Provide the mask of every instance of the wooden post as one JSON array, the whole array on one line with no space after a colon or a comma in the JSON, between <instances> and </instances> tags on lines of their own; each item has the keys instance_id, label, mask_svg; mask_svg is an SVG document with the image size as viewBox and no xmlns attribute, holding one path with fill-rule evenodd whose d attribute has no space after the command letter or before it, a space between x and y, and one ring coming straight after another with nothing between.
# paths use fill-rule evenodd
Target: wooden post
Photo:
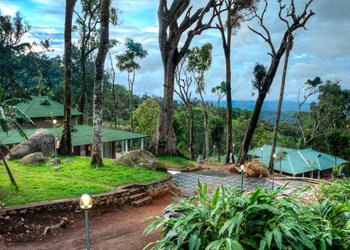
<instances>
[{"instance_id":1,"label":"wooden post","mask_svg":"<svg viewBox=\"0 0 350 250\"><path fill-rule=\"evenodd\" d=\"M318 170L318 181L320 178L320 170Z\"/></svg>"},{"instance_id":2,"label":"wooden post","mask_svg":"<svg viewBox=\"0 0 350 250\"><path fill-rule=\"evenodd\" d=\"M3 161L8 174L12 184L15 185L16 189L17 191L18 189L18 187L14 178L11 172L5 159L0 149L0 156L2 160Z\"/></svg>"}]
</instances>

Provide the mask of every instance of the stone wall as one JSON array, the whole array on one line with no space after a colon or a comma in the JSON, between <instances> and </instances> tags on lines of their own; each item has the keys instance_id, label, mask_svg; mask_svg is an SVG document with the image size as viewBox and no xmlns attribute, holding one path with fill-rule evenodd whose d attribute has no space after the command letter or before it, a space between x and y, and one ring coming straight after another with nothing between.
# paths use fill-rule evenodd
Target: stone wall
<instances>
[{"instance_id":1,"label":"stone wall","mask_svg":"<svg viewBox=\"0 0 350 250\"><path fill-rule=\"evenodd\" d=\"M137 183L119 187L115 190L110 192L94 195L92 195L93 201L93 206L120 206L124 204L129 203L131 194L129 190L137 188L146 193L153 198L161 196L167 193L170 189L172 185L172 177L169 173L167 176L159 180L144 184L139 184ZM43 212L60 211L64 211L66 212L80 210L79 201L80 197L78 198L56 200L54 201L36 202L24 205L16 206L6 209L0 209L0 215L4 216L21 215L37 213Z\"/></svg>"}]
</instances>

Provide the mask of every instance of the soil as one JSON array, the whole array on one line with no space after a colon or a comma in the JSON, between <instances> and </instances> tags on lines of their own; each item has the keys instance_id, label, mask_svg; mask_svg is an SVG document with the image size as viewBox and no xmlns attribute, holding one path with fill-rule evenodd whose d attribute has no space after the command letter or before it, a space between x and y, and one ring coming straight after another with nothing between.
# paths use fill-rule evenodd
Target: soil
<instances>
[{"instance_id":1,"label":"soil","mask_svg":"<svg viewBox=\"0 0 350 250\"><path fill-rule=\"evenodd\" d=\"M85 249L85 236L84 213L80 212L62 213L43 213L24 216L13 216L6 218L0 218L0 249L27 249L44 250L48 249L52 250L59 249ZM164 208L173 202L174 196L168 195L154 200L149 204L139 207L135 207L128 205L120 207L112 207L101 209L90 209L89 217L91 249L112 249L133 250L142 249L150 242L160 239L161 235L160 231L154 232L147 236L143 236L143 231L149 222L144 219L153 216L162 216ZM46 234L44 234L45 228L54 225L56 226ZM64 228L60 227L60 223L64 225Z\"/></svg>"}]
</instances>

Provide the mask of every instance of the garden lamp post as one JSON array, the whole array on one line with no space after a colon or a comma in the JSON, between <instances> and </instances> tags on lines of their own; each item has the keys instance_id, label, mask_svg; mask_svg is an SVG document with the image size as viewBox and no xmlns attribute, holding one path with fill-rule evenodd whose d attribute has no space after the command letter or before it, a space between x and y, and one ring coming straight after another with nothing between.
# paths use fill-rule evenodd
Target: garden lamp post
<instances>
[{"instance_id":1,"label":"garden lamp post","mask_svg":"<svg viewBox=\"0 0 350 250\"><path fill-rule=\"evenodd\" d=\"M245 165L242 164L240 167L241 171L241 191L243 191L243 178L244 180L243 176L244 178Z\"/></svg>"},{"instance_id":2,"label":"garden lamp post","mask_svg":"<svg viewBox=\"0 0 350 250\"><path fill-rule=\"evenodd\" d=\"M85 213L85 220L86 238L86 249L89 250L90 250L90 246L89 231L88 215L88 211L92 206L92 200L91 196L87 194L83 194L80 199L80 205L81 209L83 209Z\"/></svg>"},{"instance_id":3,"label":"garden lamp post","mask_svg":"<svg viewBox=\"0 0 350 250\"><path fill-rule=\"evenodd\" d=\"M54 139L55 143L54 141L55 145L54 144L55 152L55 158L57 158L57 154L56 143L57 138L58 140L57 136L58 138L57 133L56 127L57 123L57 120L55 119L54 118L52 122L54 127L54 128L56 136L55 137L55 141Z\"/></svg>"},{"instance_id":4,"label":"garden lamp post","mask_svg":"<svg viewBox=\"0 0 350 250\"><path fill-rule=\"evenodd\" d=\"M272 192L274 189L274 170L276 158L276 154L274 152L273 157L273 161L272 176Z\"/></svg>"},{"instance_id":5,"label":"garden lamp post","mask_svg":"<svg viewBox=\"0 0 350 250\"><path fill-rule=\"evenodd\" d=\"M235 152L235 145L234 143L233 143L232 147L233 145L232 152L232 161L234 164L235 160L234 156Z\"/></svg>"}]
</instances>

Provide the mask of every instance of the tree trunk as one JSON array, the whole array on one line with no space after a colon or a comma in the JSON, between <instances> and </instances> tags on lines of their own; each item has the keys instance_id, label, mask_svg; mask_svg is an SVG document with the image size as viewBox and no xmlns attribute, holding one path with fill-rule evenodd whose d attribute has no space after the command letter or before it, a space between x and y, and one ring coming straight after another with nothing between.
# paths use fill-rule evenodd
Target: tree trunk
<instances>
[{"instance_id":1,"label":"tree trunk","mask_svg":"<svg viewBox=\"0 0 350 250\"><path fill-rule=\"evenodd\" d=\"M0 155L3 162L5 166L7 172L12 184L15 186L16 190L18 190L18 187L16 182L13 176L11 170L10 172L10 168L9 168L7 163L0 149Z\"/></svg>"},{"instance_id":2,"label":"tree trunk","mask_svg":"<svg viewBox=\"0 0 350 250\"><path fill-rule=\"evenodd\" d=\"M108 51L109 35L109 9L111 4L111 0L101 0L101 22L100 26L101 30L100 37L100 44L96 59L95 66L95 80L94 87L93 110L93 141L91 159L91 166L99 167L103 166L102 155L103 144L102 139L102 133L103 135L102 127L103 93L103 85L104 65L106 56Z\"/></svg>"},{"instance_id":3,"label":"tree trunk","mask_svg":"<svg viewBox=\"0 0 350 250\"><path fill-rule=\"evenodd\" d=\"M209 149L210 151L209 142L209 111L207 106L208 105L204 103L203 105L204 113L204 124L205 142L205 146L204 159L208 159L209 157Z\"/></svg>"},{"instance_id":4,"label":"tree trunk","mask_svg":"<svg viewBox=\"0 0 350 250\"><path fill-rule=\"evenodd\" d=\"M71 97L72 75L71 66L72 62L71 58L72 50L71 35L72 37L72 22L74 7L76 0L66 0L65 26L64 37L64 41L65 51L64 60L65 64L64 65L65 69L64 80L64 124L63 133L60 145L60 154L72 156L71 125Z\"/></svg>"},{"instance_id":5,"label":"tree trunk","mask_svg":"<svg viewBox=\"0 0 350 250\"><path fill-rule=\"evenodd\" d=\"M80 66L81 73L80 71L81 77L81 93L80 97L78 101L78 111L79 111L84 114L80 116L78 118L78 124L83 124L84 120L85 110L86 94L87 90L86 71L86 64L85 50L83 49L81 49Z\"/></svg>"},{"instance_id":6,"label":"tree trunk","mask_svg":"<svg viewBox=\"0 0 350 250\"><path fill-rule=\"evenodd\" d=\"M194 139L194 128L193 119L194 121L193 115L193 111L191 106L188 107L189 117L189 144L190 156L191 160L194 160L194 151L193 147Z\"/></svg>"},{"instance_id":7,"label":"tree trunk","mask_svg":"<svg viewBox=\"0 0 350 250\"><path fill-rule=\"evenodd\" d=\"M260 92L258 96L253 113L248 126L243 142L240 152L239 163L243 165L246 158L254 132L258 122L260 114L266 94L264 92Z\"/></svg>"},{"instance_id":8,"label":"tree trunk","mask_svg":"<svg viewBox=\"0 0 350 250\"><path fill-rule=\"evenodd\" d=\"M232 105L231 84L231 60L230 53L231 49L230 47L231 42L231 38L228 37L229 42L225 50L226 73L226 89L227 109L227 116L226 114L227 122L227 131L226 146L227 150L226 157L226 163L229 163L230 159L230 156L232 152L233 137L232 134Z\"/></svg>"},{"instance_id":9,"label":"tree trunk","mask_svg":"<svg viewBox=\"0 0 350 250\"><path fill-rule=\"evenodd\" d=\"M179 153L176 142L176 136L173 127L173 95L174 91L175 71L176 65L172 62L168 62L166 67L164 69L165 84L164 85L164 100L163 105L160 112L156 134L152 141L150 145L150 149L155 155L164 154L178 155Z\"/></svg>"},{"instance_id":10,"label":"tree trunk","mask_svg":"<svg viewBox=\"0 0 350 250\"><path fill-rule=\"evenodd\" d=\"M220 148L220 144L218 143L216 144L217 150L217 160L220 164L221 161L220 156L220 150L221 152Z\"/></svg>"},{"instance_id":11,"label":"tree trunk","mask_svg":"<svg viewBox=\"0 0 350 250\"><path fill-rule=\"evenodd\" d=\"M278 106L276 118L276 122L274 128L273 135L273 139L268 168L269 168L269 172L272 172L273 168L273 164L274 160L273 155L275 154L277 139L278 135L279 123L280 122L281 110L283 102L284 92L286 79L286 75L288 66L288 62L289 58L291 43L291 37L290 35L287 44L286 53L285 57L283 70L282 77Z\"/></svg>"},{"instance_id":12,"label":"tree trunk","mask_svg":"<svg viewBox=\"0 0 350 250\"><path fill-rule=\"evenodd\" d=\"M130 123L131 131L133 131L133 92L135 77L135 70L133 70L132 82L131 80L130 85L130 89L131 93L130 102Z\"/></svg>"}]
</instances>

